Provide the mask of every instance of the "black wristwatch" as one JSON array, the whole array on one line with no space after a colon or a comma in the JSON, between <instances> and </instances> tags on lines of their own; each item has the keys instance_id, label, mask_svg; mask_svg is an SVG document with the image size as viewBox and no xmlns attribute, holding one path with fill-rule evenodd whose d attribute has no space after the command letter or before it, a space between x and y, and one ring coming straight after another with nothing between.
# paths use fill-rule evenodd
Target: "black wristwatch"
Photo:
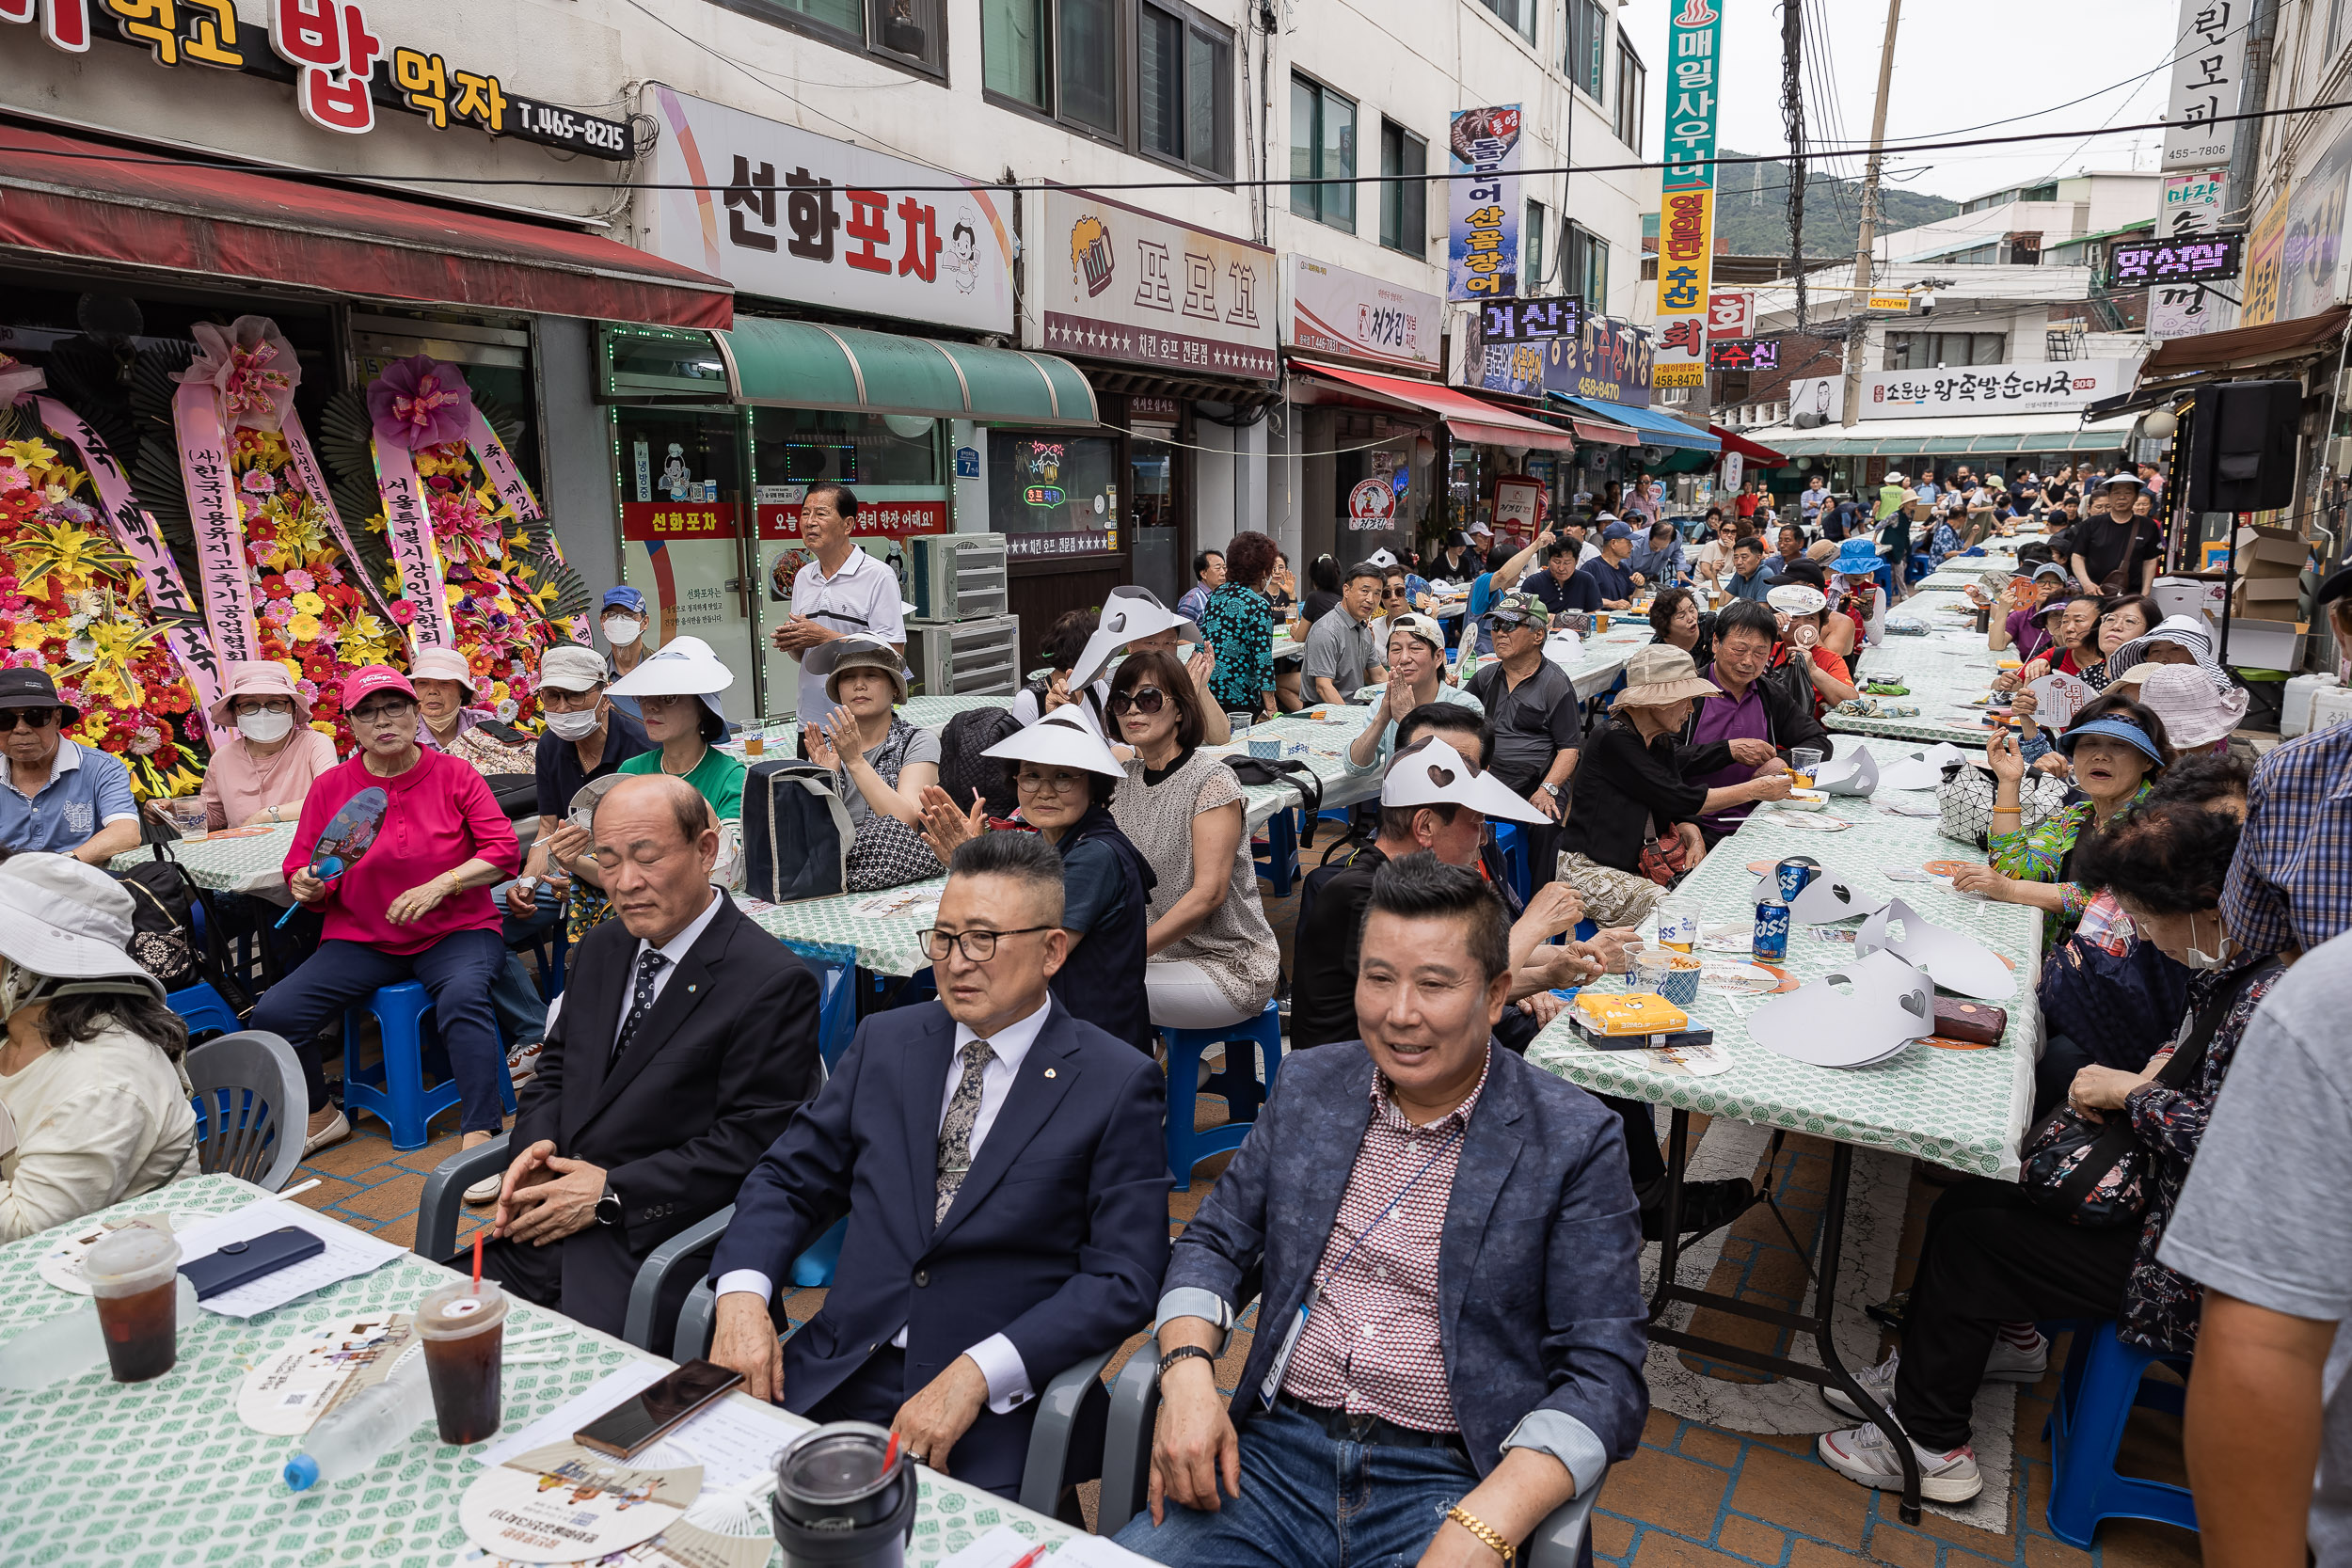
<instances>
[{"instance_id":1,"label":"black wristwatch","mask_svg":"<svg viewBox=\"0 0 2352 1568\"><path fill-rule=\"evenodd\" d=\"M623 1213L621 1199L608 1180L596 1207L596 1217L598 1224L610 1227L617 1227L622 1223Z\"/></svg>"}]
</instances>

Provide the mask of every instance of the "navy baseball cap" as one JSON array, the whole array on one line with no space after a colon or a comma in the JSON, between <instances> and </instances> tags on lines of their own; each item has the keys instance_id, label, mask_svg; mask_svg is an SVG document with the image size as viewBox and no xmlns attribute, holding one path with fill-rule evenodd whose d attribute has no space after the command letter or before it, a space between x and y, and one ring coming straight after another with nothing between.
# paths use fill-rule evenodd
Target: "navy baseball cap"
<instances>
[{"instance_id":1,"label":"navy baseball cap","mask_svg":"<svg viewBox=\"0 0 2352 1568\"><path fill-rule=\"evenodd\" d=\"M1604 541L1631 540L1633 535L1628 525L1621 521L1612 521L1601 531Z\"/></svg>"},{"instance_id":2,"label":"navy baseball cap","mask_svg":"<svg viewBox=\"0 0 2352 1568\"><path fill-rule=\"evenodd\" d=\"M601 609L622 608L643 616L646 609L646 600L642 592L632 586L621 585L609 589L602 597Z\"/></svg>"}]
</instances>

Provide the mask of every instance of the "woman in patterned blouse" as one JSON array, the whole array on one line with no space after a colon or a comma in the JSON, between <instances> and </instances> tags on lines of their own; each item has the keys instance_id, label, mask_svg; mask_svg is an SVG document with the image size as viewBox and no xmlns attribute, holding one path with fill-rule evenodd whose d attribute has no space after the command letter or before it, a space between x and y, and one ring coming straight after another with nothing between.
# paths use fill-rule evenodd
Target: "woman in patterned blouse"
<instances>
[{"instance_id":1,"label":"woman in patterned blouse","mask_svg":"<svg viewBox=\"0 0 2352 1568\"><path fill-rule=\"evenodd\" d=\"M1273 611L1263 589L1279 555L1275 542L1263 532L1247 531L1236 534L1226 547L1226 579L1210 595L1200 624L1216 662L1210 682L1211 691L1224 711L1273 716L1277 682L1272 655Z\"/></svg>"},{"instance_id":2,"label":"woman in patterned blouse","mask_svg":"<svg viewBox=\"0 0 2352 1568\"><path fill-rule=\"evenodd\" d=\"M2281 970L2270 954L2244 950L2222 922L2219 898L2242 830L2236 816L2192 802L2166 800L2144 810L2085 847L2084 876L2112 890L2144 939L2193 971L2184 1017L2171 1040L2137 1073L2097 1065L2081 1068L2068 1088L2068 1103L2087 1120L2128 1125L2143 1198L2136 1222L2089 1227L2045 1208L2016 1181L1975 1179L1946 1190L1929 1216L1899 1353L1855 1378L1866 1393L1888 1407L1919 1451L1923 1495L1937 1501L1966 1501L1982 1485L1969 1444L1971 1405L1981 1381L2038 1382L2047 1369L2047 1342L2032 1325L2045 1320L2112 1320L2122 1339L2171 1354L2194 1349L2201 1306L2199 1286L2157 1260L2157 1249L2246 1028ZM1869 1424L1820 1438L1822 1461L1866 1487L1899 1489L1902 1469L1884 1435ZM2190 1052L2195 1064L2160 1081L2177 1049ZM1828 1402L1852 1416L1860 1412L1844 1393L1826 1390Z\"/></svg>"},{"instance_id":3,"label":"woman in patterned blouse","mask_svg":"<svg viewBox=\"0 0 2352 1568\"><path fill-rule=\"evenodd\" d=\"M2056 742L2073 765L2076 784L2087 799L2054 813L2028 830L2021 822L2021 785L2026 765L2015 737L2003 728L1987 739L1986 760L1996 780L1987 865L1964 864L1952 878L1956 889L1996 900L2034 905L2045 911L2044 947L2070 937L2097 885L2077 879L2072 865L2080 844L2137 805L2174 756L2161 721L2141 705L2120 696L2106 696L2090 704Z\"/></svg>"}]
</instances>

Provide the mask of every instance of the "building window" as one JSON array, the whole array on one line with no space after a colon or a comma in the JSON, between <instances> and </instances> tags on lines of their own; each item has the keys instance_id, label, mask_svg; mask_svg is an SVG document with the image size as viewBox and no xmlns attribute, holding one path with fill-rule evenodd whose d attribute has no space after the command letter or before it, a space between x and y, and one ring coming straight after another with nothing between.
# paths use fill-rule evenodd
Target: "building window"
<instances>
[{"instance_id":1,"label":"building window","mask_svg":"<svg viewBox=\"0 0 2352 1568\"><path fill-rule=\"evenodd\" d=\"M1598 0L1568 0L1567 36L1562 69L1570 80L1597 102L1604 96L1604 47L1607 36L1606 12Z\"/></svg>"},{"instance_id":2,"label":"building window","mask_svg":"<svg viewBox=\"0 0 2352 1568\"><path fill-rule=\"evenodd\" d=\"M1231 142L1225 129L1231 99L1231 44L1228 37L1190 17L1147 4L1139 8L1137 89L1140 148L1144 151L1214 174L1231 173Z\"/></svg>"},{"instance_id":3,"label":"building window","mask_svg":"<svg viewBox=\"0 0 2352 1568\"><path fill-rule=\"evenodd\" d=\"M1521 293L1531 293L1544 291L1548 280L1545 245L1545 207L1533 200L1526 202L1522 238Z\"/></svg>"},{"instance_id":4,"label":"building window","mask_svg":"<svg viewBox=\"0 0 2352 1568\"><path fill-rule=\"evenodd\" d=\"M1380 244L1418 259L1427 255L1426 183L1426 141L1391 121L1382 121L1381 169L1385 182L1381 189Z\"/></svg>"},{"instance_id":5,"label":"building window","mask_svg":"<svg viewBox=\"0 0 2352 1568\"><path fill-rule=\"evenodd\" d=\"M2016 198L2021 201L2046 202L2058 200L2058 184L2054 182L2045 184L2026 188L2019 193Z\"/></svg>"},{"instance_id":6,"label":"building window","mask_svg":"<svg viewBox=\"0 0 2352 1568\"><path fill-rule=\"evenodd\" d=\"M1924 370L1941 368L2005 363L2006 334L1994 332L1891 332L1886 335L1883 370Z\"/></svg>"},{"instance_id":7,"label":"building window","mask_svg":"<svg viewBox=\"0 0 2352 1568\"><path fill-rule=\"evenodd\" d=\"M1057 55L1060 117L1114 136L1119 131L1117 83L1118 24L1115 0L1055 0L1058 24Z\"/></svg>"},{"instance_id":8,"label":"building window","mask_svg":"<svg viewBox=\"0 0 2352 1568\"><path fill-rule=\"evenodd\" d=\"M1617 97L1614 108L1613 127L1616 137L1638 157L1642 150L1642 126L1645 110L1645 71L1639 57L1620 34L1617 54Z\"/></svg>"},{"instance_id":9,"label":"building window","mask_svg":"<svg viewBox=\"0 0 2352 1568\"><path fill-rule=\"evenodd\" d=\"M862 51L877 58L932 75L945 76L946 56L943 0L719 0L728 8L787 24L837 45Z\"/></svg>"},{"instance_id":10,"label":"building window","mask_svg":"<svg viewBox=\"0 0 2352 1568\"><path fill-rule=\"evenodd\" d=\"M1041 110L1048 109L1046 65L1046 26L1048 0L981 0L981 24L983 53L983 80L985 90Z\"/></svg>"},{"instance_id":11,"label":"building window","mask_svg":"<svg viewBox=\"0 0 2352 1568\"><path fill-rule=\"evenodd\" d=\"M1535 0L1483 0L1486 7L1532 44L1535 36Z\"/></svg>"},{"instance_id":12,"label":"building window","mask_svg":"<svg viewBox=\"0 0 2352 1568\"><path fill-rule=\"evenodd\" d=\"M1606 240L1570 220L1565 226L1564 279L1566 290L1582 298L1589 315L1606 314L1609 273L1609 246Z\"/></svg>"},{"instance_id":13,"label":"building window","mask_svg":"<svg viewBox=\"0 0 2352 1568\"><path fill-rule=\"evenodd\" d=\"M984 87L988 92L1102 135L1123 140L1119 92L1120 0L981 0Z\"/></svg>"},{"instance_id":14,"label":"building window","mask_svg":"<svg viewBox=\"0 0 2352 1568\"><path fill-rule=\"evenodd\" d=\"M1355 103L1307 78L1294 74L1291 94L1291 171L1294 179L1341 180L1355 175ZM1290 202L1293 212L1353 233L1355 225L1355 190L1352 183L1293 184Z\"/></svg>"}]
</instances>

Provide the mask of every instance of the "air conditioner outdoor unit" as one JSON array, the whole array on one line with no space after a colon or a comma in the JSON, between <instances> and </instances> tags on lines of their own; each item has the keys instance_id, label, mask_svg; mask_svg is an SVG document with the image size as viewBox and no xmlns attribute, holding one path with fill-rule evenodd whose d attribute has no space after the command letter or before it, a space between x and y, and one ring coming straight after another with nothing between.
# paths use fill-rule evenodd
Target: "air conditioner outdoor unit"
<instances>
[{"instance_id":1,"label":"air conditioner outdoor unit","mask_svg":"<svg viewBox=\"0 0 2352 1568\"><path fill-rule=\"evenodd\" d=\"M950 533L913 536L905 542L911 560L912 593L917 621L950 623L1005 614L1009 610L1008 555L1005 535L994 533Z\"/></svg>"},{"instance_id":2,"label":"air conditioner outdoor unit","mask_svg":"<svg viewBox=\"0 0 2352 1568\"><path fill-rule=\"evenodd\" d=\"M908 622L907 657L922 692L930 695L1013 694L1020 686L1020 618L1010 614L957 622Z\"/></svg>"}]
</instances>

